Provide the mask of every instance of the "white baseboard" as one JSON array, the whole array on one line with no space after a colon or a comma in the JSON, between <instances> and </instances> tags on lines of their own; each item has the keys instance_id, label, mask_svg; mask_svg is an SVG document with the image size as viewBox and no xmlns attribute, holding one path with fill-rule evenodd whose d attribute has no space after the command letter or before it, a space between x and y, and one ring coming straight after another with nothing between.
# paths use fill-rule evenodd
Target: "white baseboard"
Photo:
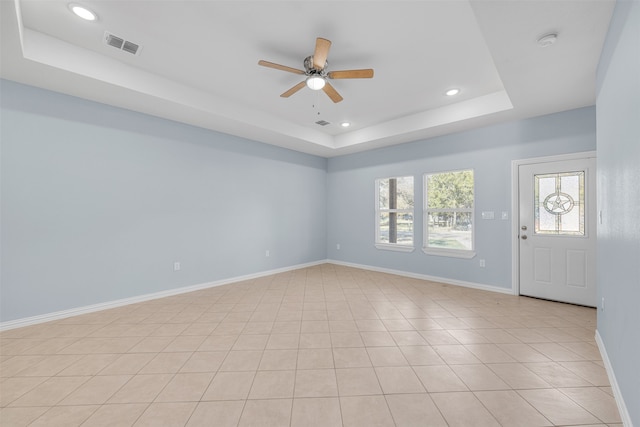
<instances>
[{"instance_id":1,"label":"white baseboard","mask_svg":"<svg viewBox=\"0 0 640 427\"><path fill-rule=\"evenodd\" d=\"M622 422L624 427L633 427L632 421L623 398L621 392L604 344L598 330L596 330L595 339L603 361L614 396Z\"/></svg>"},{"instance_id":2,"label":"white baseboard","mask_svg":"<svg viewBox=\"0 0 640 427\"><path fill-rule=\"evenodd\" d=\"M181 294L238 282L314 266L327 263L327 259L314 262L307 263L235 277L212 282L183 287L147 294L101 303L60 311L24 318L4 322L0 322L0 331L8 330L75 316L104 310L147 301Z\"/></svg>"},{"instance_id":3,"label":"white baseboard","mask_svg":"<svg viewBox=\"0 0 640 427\"><path fill-rule=\"evenodd\" d=\"M425 280L448 284L470 288L513 295L513 290L510 288L505 288L489 285L446 278L427 275L397 270L390 269L367 265L339 261L330 259L326 262L333 264L357 268L361 269L397 275L412 278Z\"/></svg>"},{"instance_id":4,"label":"white baseboard","mask_svg":"<svg viewBox=\"0 0 640 427\"><path fill-rule=\"evenodd\" d=\"M476 289L508 294L512 294L512 290L506 288L427 275L360 264L350 263L334 260L321 260L313 262L302 264L240 276L225 279L217 281L178 288L111 301L60 311L4 322L0 322L0 331L8 330L99 311L181 294L257 278L328 263L413 278L437 282Z\"/></svg>"}]
</instances>

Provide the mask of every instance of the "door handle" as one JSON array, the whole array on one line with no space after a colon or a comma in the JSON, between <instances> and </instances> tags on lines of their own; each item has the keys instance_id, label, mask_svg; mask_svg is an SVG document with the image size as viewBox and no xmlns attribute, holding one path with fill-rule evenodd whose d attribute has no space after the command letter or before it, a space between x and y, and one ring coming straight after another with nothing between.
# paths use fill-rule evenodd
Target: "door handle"
<instances>
[{"instance_id":1,"label":"door handle","mask_svg":"<svg viewBox=\"0 0 640 427\"><path fill-rule=\"evenodd\" d=\"M527 235L523 235L522 234L521 239L526 240L527 239Z\"/></svg>"}]
</instances>

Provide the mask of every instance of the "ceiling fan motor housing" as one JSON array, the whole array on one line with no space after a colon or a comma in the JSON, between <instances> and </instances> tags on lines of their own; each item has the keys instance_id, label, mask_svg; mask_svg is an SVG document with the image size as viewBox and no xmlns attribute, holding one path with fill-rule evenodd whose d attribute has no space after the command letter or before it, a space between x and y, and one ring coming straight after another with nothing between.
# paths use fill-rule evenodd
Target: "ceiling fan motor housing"
<instances>
[{"instance_id":1,"label":"ceiling fan motor housing","mask_svg":"<svg viewBox=\"0 0 640 427\"><path fill-rule=\"evenodd\" d=\"M325 61L324 67L320 70L319 70L314 67L313 60L313 55L306 57L304 61L304 67L307 75L319 75L324 77L326 74L326 70L328 65L328 61Z\"/></svg>"}]
</instances>

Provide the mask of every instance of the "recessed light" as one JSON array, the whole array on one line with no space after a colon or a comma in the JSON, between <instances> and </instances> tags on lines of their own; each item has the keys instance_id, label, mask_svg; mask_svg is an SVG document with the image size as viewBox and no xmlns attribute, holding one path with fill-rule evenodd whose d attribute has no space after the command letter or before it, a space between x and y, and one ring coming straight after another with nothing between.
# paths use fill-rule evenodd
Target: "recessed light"
<instances>
[{"instance_id":1,"label":"recessed light","mask_svg":"<svg viewBox=\"0 0 640 427\"><path fill-rule=\"evenodd\" d=\"M77 4L71 3L70 5L69 3L69 8L74 14L83 19L89 21L93 21L97 20L97 15L93 12L87 8L83 6Z\"/></svg>"},{"instance_id":2,"label":"recessed light","mask_svg":"<svg viewBox=\"0 0 640 427\"><path fill-rule=\"evenodd\" d=\"M343 122L340 124L342 127L346 127L345 128L350 126L352 124L349 122Z\"/></svg>"},{"instance_id":3,"label":"recessed light","mask_svg":"<svg viewBox=\"0 0 640 427\"><path fill-rule=\"evenodd\" d=\"M537 40L538 45L541 47L547 47L552 45L556 43L558 35L555 33L551 33L543 36Z\"/></svg>"},{"instance_id":4,"label":"recessed light","mask_svg":"<svg viewBox=\"0 0 640 427\"><path fill-rule=\"evenodd\" d=\"M460 89L454 88L448 90L444 93L448 96L454 96L460 93Z\"/></svg>"}]
</instances>

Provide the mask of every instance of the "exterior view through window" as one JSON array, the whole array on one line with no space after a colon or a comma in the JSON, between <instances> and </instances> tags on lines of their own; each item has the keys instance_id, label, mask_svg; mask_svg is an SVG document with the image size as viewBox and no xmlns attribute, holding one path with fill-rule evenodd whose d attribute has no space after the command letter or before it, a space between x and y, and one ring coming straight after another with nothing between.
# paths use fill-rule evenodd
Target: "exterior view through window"
<instances>
[{"instance_id":1,"label":"exterior view through window","mask_svg":"<svg viewBox=\"0 0 640 427\"><path fill-rule=\"evenodd\" d=\"M473 230L474 208L474 177L473 170L463 170L441 173L425 174L424 179L425 190L424 229L425 234L423 251L430 254L469 257L474 256L474 235Z\"/></svg>"},{"instance_id":2,"label":"exterior view through window","mask_svg":"<svg viewBox=\"0 0 640 427\"><path fill-rule=\"evenodd\" d=\"M414 181L412 176L388 178L376 180L376 246L380 248L391 248L395 247L412 249L414 240L413 232L414 214Z\"/></svg>"}]
</instances>

